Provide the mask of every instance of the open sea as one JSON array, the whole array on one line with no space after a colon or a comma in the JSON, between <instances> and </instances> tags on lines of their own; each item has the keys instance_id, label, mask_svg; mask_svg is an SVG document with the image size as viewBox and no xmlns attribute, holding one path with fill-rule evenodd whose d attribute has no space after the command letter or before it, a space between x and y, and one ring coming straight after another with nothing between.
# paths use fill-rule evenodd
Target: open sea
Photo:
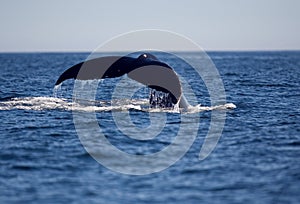
<instances>
[{"instance_id":1,"label":"open sea","mask_svg":"<svg viewBox=\"0 0 300 204\"><path fill-rule=\"evenodd\" d=\"M72 111L75 107L80 112L90 112L82 106L74 106L72 100L73 80L66 82L58 90L54 89L54 84L61 73L69 67L86 59L90 53L0 53L0 203L171 203L264 203L300 203L300 51L252 52L212 52L208 53L219 72L226 92L226 103L216 107L212 107L208 91L203 81L189 70L182 67L180 73L191 85L197 99L193 105L201 104L198 111L182 115L177 112L158 110L153 111L147 107L148 88L143 88L136 92L132 98L117 101L113 107L110 103L114 85L119 79L108 79L100 85L96 99L99 103L89 108L96 111L95 115L103 132L110 143L122 151L134 155L146 155L156 153L174 142L182 117L189 118L184 124L196 137L186 154L171 166L155 173L143 175L133 175L118 173L97 162L87 151L81 142L74 124ZM121 119L128 112L131 123L141 129L151 127L152 119L157 119L156 124L160 123L161 115L165 116L165 125L158 137L152 140L138 140L124 136L114 121L113 113L121 114ZM213 111L223 111L226 115L225 125L220 139L213 152L205 160L199 160L199 153L209 129ZM191 60L198 60L198 53L188 52L183 54ZM145 170L156 168L155 163L141 165ZM106 161L116 162L114 155L106 154ZM171 65L177 62L157 56ZM132 170L130 166L117 166L121 169ZM90 130L83 125L81 133ZM123 89L130 89L131 84L126 84ZM235 104L236 108L227 108L227 103L231 107ZM194 131L195 124L199 128Z\"/></svg>"}]
</instances>

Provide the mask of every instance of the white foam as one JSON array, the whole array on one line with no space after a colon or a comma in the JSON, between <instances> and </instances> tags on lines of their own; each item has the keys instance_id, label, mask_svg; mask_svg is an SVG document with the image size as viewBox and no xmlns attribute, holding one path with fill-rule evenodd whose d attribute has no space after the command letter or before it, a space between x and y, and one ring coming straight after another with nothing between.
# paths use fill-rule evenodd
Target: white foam
<instances>
[{"instance_id":1,"label":"white foam","mask_svg":"<svg viewBox=\"0 0 300 204\"><path fill-rule=\"evenodd\" d=\"M14 109L29 110L40 110L59 109L69 109L67 108L71 106L71 104L65 100L60 98L50 97L26 97L22 98L12 98L11 100L7 101L0 102L0 110L10 110Z\"/></svg>"},{"instance_id":2,"label":"white foam","mask_svg":"<svg viewBox=\"0 0 300 204\"><path fill-rule=\"evenodd\" d=\"M125 111L132 110L148 112L155 112L184 113L193 113L205 111L233 109L237 107L232 103L228 103L223 105L214 106L210 107L198 105L194 106L189 106L186 110L178 107L172 108L156 108L142 107L147 105L148 100L144 99L127 99L115 101L112 101L111 104L106 102L100 101L93 101L88 103L88 105L84 104L76 103L64 98L48 97L26 97L22 98L13 98L7 101L0 101L0 110L11 110L15 109L26 110L33 110L37 111L50 110L77 111L97 112L114 111Z\"/></svg>"}]
</instances>

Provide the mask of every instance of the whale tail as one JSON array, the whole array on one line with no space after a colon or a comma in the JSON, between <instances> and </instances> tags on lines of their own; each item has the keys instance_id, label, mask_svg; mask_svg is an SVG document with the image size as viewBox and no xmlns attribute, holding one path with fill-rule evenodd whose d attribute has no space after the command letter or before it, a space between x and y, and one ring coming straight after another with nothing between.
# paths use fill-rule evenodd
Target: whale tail
<instances>
[{"instance_id":1,"label":"whale tail","mask_svg":"<svg viewBox=\"0 0 300 204\"><path fill-rule=\"evenodd\" d=\"M180 81L176 73L170 66L165 63L160 61L152 54L145 53L136 58L125 56L121 57L117 56L103 57L93 59L81 62L71 67L61 74L55 84L55 85L59 85L64 81L70 79L88 80L95 79L113 78L122 76L126 74L130 78L147 86L151 88L168 94L171 99L172 103L175 104L179 102L181 98L182 94L182 89Z\"/></svg>"},{"instance_id":2,"label":"whale tail","mask_svg":"<svg viewBox=\"0 0 300 204\"><path fill-rule=\"evenodd\" d=\"M60 84L64 81L68 79L75 79L78 74L81 67L83 63L83 62L80 63L75 65L71 67L61 74L57 80L55 84L55 85L59 85Z\"/></svg>"}]
</instances>

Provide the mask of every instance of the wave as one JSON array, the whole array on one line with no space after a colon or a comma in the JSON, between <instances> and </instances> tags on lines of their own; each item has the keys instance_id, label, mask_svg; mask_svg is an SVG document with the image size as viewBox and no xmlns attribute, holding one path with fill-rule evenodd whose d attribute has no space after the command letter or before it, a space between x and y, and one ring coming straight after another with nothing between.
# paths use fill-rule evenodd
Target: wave
<instances>
[{"instance_id":1,"label":"wave","mask_svg":"<svg viewBox=\"0 0 300 204\"><path fill-rule=\"evenodd\" d=\"M69 99L52 97L19 97L15 98L11 98L5 101L0 101L0 110L25 110L42 111L49 110L72 111L100 112L111 111L126 111L131 110L147 112L162 112L179 113L184 111L177 108L151 108L147 105L149 100L145 99L125 99L114 101L99 101L77 100L75 102ZM205 111L233 109L237 107L232 103L227 103L227 104L215 106L208 107L199 105L194 106L190 106L187 110L184 110L185 113L193 113Z\"/></svg>"}]
</instances>

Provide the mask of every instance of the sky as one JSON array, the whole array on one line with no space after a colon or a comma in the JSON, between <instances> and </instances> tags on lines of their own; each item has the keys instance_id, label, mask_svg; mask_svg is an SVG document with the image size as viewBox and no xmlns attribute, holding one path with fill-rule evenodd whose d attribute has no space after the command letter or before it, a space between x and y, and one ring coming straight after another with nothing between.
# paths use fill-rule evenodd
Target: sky
<instances>
[{"instance_id":1,"label":"sky","mask_svg":"<svg viewBox=\"0 0 300 204\"><path fill-rule=\"evenodd\" d=\"M204 1L198 0L174 1L160 0L143 1L129 0L125 1L107 0L50 0L46 1L40 0L0 0L0 52L25 52L70 51L91 51L106 41L118 35L136 30L147 29L161 29L171 31L190 38L205 50L300 50L300 0L209 0Z\"/></svg>"}]
</instances>

